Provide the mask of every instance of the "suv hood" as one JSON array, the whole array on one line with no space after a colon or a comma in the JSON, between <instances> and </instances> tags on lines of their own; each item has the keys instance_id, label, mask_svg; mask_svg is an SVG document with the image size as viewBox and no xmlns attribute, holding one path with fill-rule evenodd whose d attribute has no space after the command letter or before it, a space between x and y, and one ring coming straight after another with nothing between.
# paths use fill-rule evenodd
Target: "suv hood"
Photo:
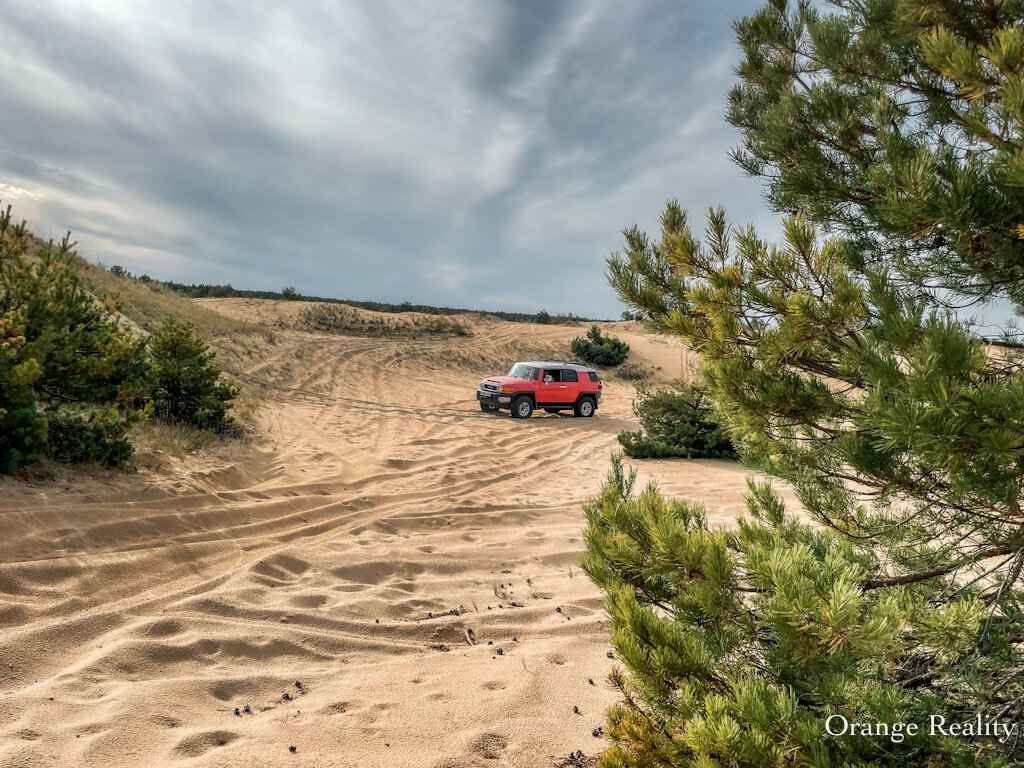
<instances>
[{"instance_id":1,"label":"suv hood","mask_svg":"<svg viewBox=\"0 0 1024 768\"><path fill-rule=\"evenodd\" d=\"M527 384L530 380L509 376L491 376L493 377L488 377L482 380L491 383L498 384L503 386L514 385L518 384L523 385Z\"/></svg>"}]
</instances>

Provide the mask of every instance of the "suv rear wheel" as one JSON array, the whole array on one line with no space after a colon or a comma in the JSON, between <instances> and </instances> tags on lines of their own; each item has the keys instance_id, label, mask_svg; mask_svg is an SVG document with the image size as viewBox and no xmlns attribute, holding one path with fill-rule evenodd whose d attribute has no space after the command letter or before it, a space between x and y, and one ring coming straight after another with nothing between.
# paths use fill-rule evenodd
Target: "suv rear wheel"
<instances>
[{"instance_id":1,"label":"suv rear wheel","mask_svg":"<svg viewBox=\"0 0 1024 768\"><path fill-rule=\"evenodd\" d=\"M511 411L513 418L525 419L531 417L533 410L533 404L529 397L524 396L520 396L513 401Z\"/></svg>"},{"instance_id":2,"label":"suv rear wheel","mask_svg":"<svg viewBox=\"0 0 1024 768\"><path fill-rule=\"evenodd\" d=\"M591 417L594 413L594 401L589 397L584 397L577 401L574 407L574 413L576 417Z\"/></svg>"}]
</instances>

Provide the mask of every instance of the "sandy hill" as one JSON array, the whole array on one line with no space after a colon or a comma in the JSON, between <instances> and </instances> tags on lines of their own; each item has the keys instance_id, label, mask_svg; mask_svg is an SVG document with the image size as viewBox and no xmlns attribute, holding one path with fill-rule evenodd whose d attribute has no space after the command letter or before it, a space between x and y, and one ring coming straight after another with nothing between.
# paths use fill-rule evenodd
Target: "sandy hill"
<instances>
[{"instance_id":1,"label":"sandy hill","mask_svg":"<svg viewBox=\"0 0 1024 768\"><path fill-rule=\"evenodd\" d=\"M0 766L402 766L434 768L481 766L552 766L575 749L596 756L604 742L592 735L615 697L604 682L612 664L601 597L575 564L581 549L582 501L599 487L619 430L633 427L630 385L608 376L603 405L594 419L541 414L525 422L481 413L472 394L481 376L503 372L516 359L563 353L579 328L531 325L460 315L463 336L409 317L351 311L363 333L380 334L379 322L409 324L375 337L311 329L300 303L236 299L186 300L162 294L160 307L140 288L125 300L153 315L134 319L145 329L165 311L190 312L218 348L224 367L258 398L252 439L180 458L158 450L141 450L132 471L62 471L33 480L0 479ZM642 461L641 477L655 477L666 492L704 500L713 520L729 521L740 508L746 473L735 464L711 461ZM677 346L652 338L635 323L608 326L633 346L633 359L669 377L686 362Z\"/></svg>"}]
</instances>

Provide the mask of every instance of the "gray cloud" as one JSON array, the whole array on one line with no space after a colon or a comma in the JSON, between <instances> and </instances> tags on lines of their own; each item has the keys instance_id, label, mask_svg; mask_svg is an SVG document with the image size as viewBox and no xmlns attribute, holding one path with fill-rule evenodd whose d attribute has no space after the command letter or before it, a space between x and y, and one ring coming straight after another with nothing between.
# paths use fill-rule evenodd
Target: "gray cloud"
<instances>
[{"instance_id":1,"label":"gray cloud","mask_svg":"<svg viewBox=\"0 0 1024 768\"><path fill-rule=\"evenodd\" d=\"M163 278L270 289L293 283L302 293L531 311L539 308L614 317L622 310L603 277L603 257L621 245L620 228L636 221L653 231L664 200L676 196L699 217L708 205L723 203L736 221L775 227L760 200L758 182L744 178L725 156L738 137L721 119L737 55L730 22L759 4L748 0L708 4L682 0L523 2L312 2L262 9L230 0L165 4L12 0L0 17L0 194L43 235L73 230L85 256Z\"/></svg>"}]
</instances>

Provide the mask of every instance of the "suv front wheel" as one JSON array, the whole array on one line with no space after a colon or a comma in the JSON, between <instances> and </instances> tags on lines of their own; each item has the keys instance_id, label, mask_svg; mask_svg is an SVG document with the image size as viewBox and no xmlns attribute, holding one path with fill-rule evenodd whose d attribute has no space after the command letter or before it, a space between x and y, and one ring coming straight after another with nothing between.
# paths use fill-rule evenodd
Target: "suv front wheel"
<instances>
[{"instance_id":1,"label":"suv front wheel","mask_svg":"<svg viewBox=\"0 0 1024 768\"><path fill-rule=\"evenodd\" d=\"M531 417L533 410L533 404L530 398L525 396L520 396L513 401L511 411L513 418L527 419Z\"/></svg>"},{"instance_id":2,"label":"suv front wheel","mask_svg":"<svg viewBox=\"0 0 1024 768\"><path fill-rule=\"evenodd\" d=\"M588 397L584 397L577 401L574 407L574 413L576 417L591 417L594 413L594 403L592 399Z\"/></svg>"}]
</instances>

